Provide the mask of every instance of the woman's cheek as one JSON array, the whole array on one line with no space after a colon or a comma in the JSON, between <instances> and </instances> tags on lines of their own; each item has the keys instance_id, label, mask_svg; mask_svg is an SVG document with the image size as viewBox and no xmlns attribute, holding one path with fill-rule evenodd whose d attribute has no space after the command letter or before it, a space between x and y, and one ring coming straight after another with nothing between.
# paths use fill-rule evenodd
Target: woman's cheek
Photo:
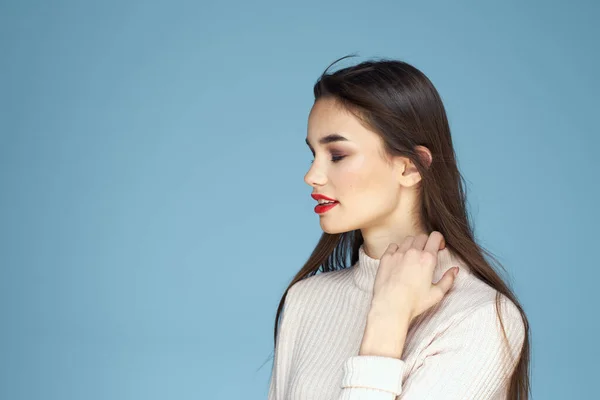
<instances>
[{"instance_id":1,"label":"woman's cheek","mask_svg":"<svg viewBox=\"0 0 600 400\"><path fill-rule=\"evenodd\" d=\"M351 191L356 191L364 189L368 183L368 179L365 178L370 175L369 170L364 157L365 156L357 155L350 158L340 169L343 175L342 179L346 188Z\"/></svg>"}]
</instances>

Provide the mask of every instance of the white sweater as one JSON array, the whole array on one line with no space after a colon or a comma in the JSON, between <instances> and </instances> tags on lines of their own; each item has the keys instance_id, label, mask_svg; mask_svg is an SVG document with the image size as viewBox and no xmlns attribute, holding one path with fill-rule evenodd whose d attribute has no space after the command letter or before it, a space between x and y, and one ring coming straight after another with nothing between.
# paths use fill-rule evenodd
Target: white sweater
<instances>
[{"instance_id":1,"label":"white sweater","mask_svg":"<svg viewBox=\"0 0 600 400\"><path fill-rule=\"evenodd\" d=\"M516 306L507 297L502 296L502 315L510 347L508 354L495 306L495 290L474 276L464 261L447 248L440 251L432 282L437 282L445 271L454 266L460 266L460 271L451 290L441 302L416 318L409 328L401 359L389 357L358 355L372 296L372 288L380 260L368 257L361 246L357 263L350 268L315 275L294 284L288 292L281 317L268 396L268 400L461 400L495 400L506 399L508 380L523 344L525 332L523 322Z\"/></svg>"}]
</instances>

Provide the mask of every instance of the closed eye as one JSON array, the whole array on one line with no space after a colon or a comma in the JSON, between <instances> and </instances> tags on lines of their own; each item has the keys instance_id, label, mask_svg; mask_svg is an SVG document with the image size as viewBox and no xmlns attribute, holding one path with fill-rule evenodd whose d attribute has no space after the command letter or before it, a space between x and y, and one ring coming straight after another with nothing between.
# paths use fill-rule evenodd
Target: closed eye
<instances>
[{"instance_id":1,"label":"closed eye","mask_svg":"<svg viewBox=\"0 0 600 400\"><path fill-rule=\"evenodd\" d=\"M344 156L332 156L332 160L331 161L335 163L338 162L344 158L346 157ZM311 164L315 161L313 160L315 159L311 160Z\"/></svg>"}]
</instances>

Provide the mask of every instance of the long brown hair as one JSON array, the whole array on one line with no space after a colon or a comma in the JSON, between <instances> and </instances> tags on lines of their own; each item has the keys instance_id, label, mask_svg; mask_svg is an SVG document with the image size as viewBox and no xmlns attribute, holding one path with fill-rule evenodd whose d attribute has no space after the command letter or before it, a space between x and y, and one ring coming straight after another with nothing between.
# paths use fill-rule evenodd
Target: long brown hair
<instances>
[{"instance_id":1,"label":"long brown hair","mask_svg":"<svg viewBox=\"0 0 600 400\"><path fill-rule=\"evenodd\" d=\"M530 332L528 320L522 307L515 295L484 256L487 256L506 272L492 254L476 243L466 206L465 181L458 169L445 108L439 94L431 82L420 70L405 62L387 59L370 60L331 73L327 72L332 65L350 56L345 56L331 63L318 79L313 88L315 102L321 98L333 98L356 116L368 128L382 137L386 155L407 157L416 165L422 177L420 188L420 221L426 232L439 231L446 241L446 246L456 253L469 267L474 275L497 290L496 301L496 310L506 338L506 334L500 313L501 294L507 297L519 308L525 327L525 340L511 376L507 394L510 400L528 400L530 395ZM305 264L290 282L281 299L276 313L274 333L274 347L276 348L279 320L289 288L299 281L313 275L348 268L358 261L358 249L364 241L360 230L335 234L323 233L318 243ZM415 146L424 146L431 151L433 158L431 164L427 165L416 150ZM346 263L349 254L350 264Z\"/></svg>"}]
</instances>

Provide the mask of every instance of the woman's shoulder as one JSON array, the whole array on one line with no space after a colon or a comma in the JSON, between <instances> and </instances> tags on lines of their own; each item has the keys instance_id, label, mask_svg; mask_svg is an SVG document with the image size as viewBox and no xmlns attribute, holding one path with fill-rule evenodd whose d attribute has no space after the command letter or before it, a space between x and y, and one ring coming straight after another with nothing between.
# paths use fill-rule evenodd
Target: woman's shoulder
<instances>
[{"instance_id":1,"label":"woman's shoulder","mask_svg":"<svg viewBox=\"0 0 600 400\"><path fill-rule=\"evenodd\" d=\"M462 277L463 279L459 281L453 296L455 301L459 303L463 303L463 308L466 310L470 309L472 311L482 308L489 308L492 303L500 302L506 310L512 314L520 312L515 303L506 295L502 293L480 278L470 271Z\"/></svg>"},{"instance_id":2,"label":"woman's shoulder","mask_svg":"<svg viewBox=\"0 0 600 400\"><path fill-rule=\"evenodd\" d=\"M511 299L472 274L466 274L456 284L442 301L422 315L419 325L434 338L449 337L452 341L470 337L464 332L476 332L481 338L485 338L491 343L501 343L505 332L514 349L521 347L526 331L525 322L519 308Z\"/></svg>"},{"instance_id":3,"label":"woman's shoulder","mask_svg":"<svg viewBox=\"0 0 600 400\"><path fill-rule=\"evenodd\" d=\"M302 279L293 285L299 288L298 290L304 290L317 288L321 288L325 285L332 284L339 280L339 279L343 279L349 274L351 269L348 267L332 271L324 272L320 271L315 274Z\"/></svg>"},{"instance_id":4,"label":"woman's shoulder","mask_svg":"<svg viewBox=\"0 0 600 400\"><path fill-rule=\"evenodd\" d=\"M326 272L320 272L302 279L291 286L289 291L294 292L293 296L298 297L311 296L323 292L328 292L332 285L336 285L342 283L350 277L350 268L344 268L338 270Z\"/></svg>"},{"instance_id":5,"label":"woman's shoulder","mask_svg":"<svg viewBox=\"0 0 600 400\"><path fill-rule=\"evenodd\" d=\"M319 273L304 278L290 286L286 296L285 307L299 319L305 320L306 316L314 312L316 309L323 310L329 309L334 299L340 288L339 284L341 279L343 280L348 272L343 269L324 273ZM336 287L336 291L331 289ZM342 282L342 288L345 283Z\"/></svg>"},{"instance_id":6,"label":"woman's shoulder","mask_svg":"<svg viewBox=\"0 0 600 400\"><path fill-rule=\"evenodd\" d=\"M452 288L441 301L417 317L415 321L415 329L422 330L435 337L444 334L448 334L455 329L467 325L471 328L485 332L496 325L503 326L510 331L517 331L520 335L524 330L524 322L519 307L508 297L473 274L470 269L464 268L459 273ZM502 318L501 323L498 317Z\"/></svg>"}]
</instances>

